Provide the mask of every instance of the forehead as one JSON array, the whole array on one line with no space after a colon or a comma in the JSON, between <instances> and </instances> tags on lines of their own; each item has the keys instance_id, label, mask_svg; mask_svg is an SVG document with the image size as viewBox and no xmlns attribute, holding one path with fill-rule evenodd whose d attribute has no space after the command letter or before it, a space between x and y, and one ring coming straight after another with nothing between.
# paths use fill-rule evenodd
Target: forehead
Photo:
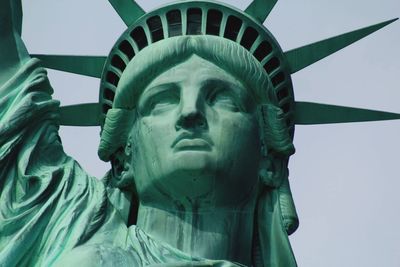
<instances>
[{"instance_id":1,"label":"forehead","mask_svg":"<svg viewBox=\"0 0 400 267\"><path fill-rule=\"evenodd\" d=\"M241 81L233 76L228 72L211 62L204 59L196 55L193 55L185 61L167 70L159 75L153 79L143 92L144 94L149 90L160 85L174 83L182 85L188 84L201 86L201 85L210 80L217 81L228 83L233 85L238 88L245 90L243 85Z\"/></svg>"}]
</instances>

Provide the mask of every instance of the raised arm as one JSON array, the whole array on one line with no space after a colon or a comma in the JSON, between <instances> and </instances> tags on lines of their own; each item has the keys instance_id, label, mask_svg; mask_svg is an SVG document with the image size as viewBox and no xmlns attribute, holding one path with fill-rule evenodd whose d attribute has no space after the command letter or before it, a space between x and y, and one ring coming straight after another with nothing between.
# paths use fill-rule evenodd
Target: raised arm
<instances>
[{"instance_id":1,"label":"raised arm","mask_svg":"<svg viewBox=\"0 0 400 267\"><path fill-rule=\"evenodd\" d=\"M29 55L21 39L22 17L22 9L20 0L0 0L0 85L4 84L29 58Z\"/></svg>"},{"instance_id":2,"label":"raised arm","mask_svg":"<svg viewBox=\"0 0 400 267\"><path fill-rule=\"evenodd\" d=\"M0 266L20 267L39 266L51 266L62 255L91 237L102 224L107 214L104 211L107 203L104 186L95 179L91 178L75 161L64 153L58 134L59 122L59 102L51 98L53 90L48 80L46 70L40 66L39 59L31 59L20 37L22 17L21 0L0 0Z\"/></svg>"}]
</instances>

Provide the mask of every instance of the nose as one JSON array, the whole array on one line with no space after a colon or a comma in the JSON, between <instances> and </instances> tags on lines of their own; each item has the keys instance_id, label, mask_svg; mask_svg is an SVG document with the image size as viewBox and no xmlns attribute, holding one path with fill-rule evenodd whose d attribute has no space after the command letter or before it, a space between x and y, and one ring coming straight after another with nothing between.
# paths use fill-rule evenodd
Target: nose
<instances>
[{"instance_id":1,"label":"nose","mask_svg":"<svg viewBox=\"0 0 400 267\"><path fill-rule=\"evenodd\" d=\"M178 120L177 119L176 128L178 130L182 129L193 130L202 130L207 129L208 125L204 115L202 113L198 112L190 112L192 113L187 113L181 114Z\"/></svg>"},{"instance_id":2,"label":"nose","mask_svg":"<svg viewBox=\"0 0 400 267\"><path fill-rule=\"evenodd\" d=\"M181 105L181 110L175 126L176 130L184 129L189 130L204 130L208 128L208 124L203 109L201 108L200 99L187 99L183 98Z\"/></svg>"}]
</instances>

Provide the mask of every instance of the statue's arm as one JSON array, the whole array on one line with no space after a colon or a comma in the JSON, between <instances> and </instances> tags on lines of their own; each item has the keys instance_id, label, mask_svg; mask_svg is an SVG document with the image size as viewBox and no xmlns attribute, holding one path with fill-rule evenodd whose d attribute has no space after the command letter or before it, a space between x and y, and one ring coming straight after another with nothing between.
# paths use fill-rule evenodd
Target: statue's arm
<instances>
[{"instance_id":1,"label":"statue's arm","mask_svg":"<svg viewBox=\"0 0 400 267\"><path fill-rule=\"evenodd\" d=\"M21 0L0 0L0 85L4 84L7 80L11 78L16 71L29 59L29 55L21 39L22 15Z\"/></svg>"},{"instance_id":2,"label":"statue's arm","mask_svg":"<svg viewBox=\"0 0 400 267\"><path fill-rule=\"evenodd\" d=\"M39 59L31 59L20 37L22 14L20 0L0 0L0 215L0 266L51 266L56 259L73 248L89 239L103 223L106 215L107 200L104 187L101 183L91 177L72 159L65 154L58 134L59 124L59 102L51 98L53 90L48 80L46 70L40 66Z\"/></svg>"}]
</instances>

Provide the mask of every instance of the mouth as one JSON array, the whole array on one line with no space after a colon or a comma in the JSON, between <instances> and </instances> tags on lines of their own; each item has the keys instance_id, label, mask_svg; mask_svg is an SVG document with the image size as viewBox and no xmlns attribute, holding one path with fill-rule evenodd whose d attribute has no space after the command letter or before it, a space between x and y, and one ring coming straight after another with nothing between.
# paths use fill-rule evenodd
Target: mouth
<instances>
[{"instance_id":1,"label":"mouth","mask_svg":"<svg viewBox=\"0 0 400 267\"><path fill-rule=\"evenodd\" d=\"M182 134L174 141L171 147L176 151L211 151L212 146L212 142L208 139L210 138L194 136L189 134Z\"/></svg>"}]
</instances>

